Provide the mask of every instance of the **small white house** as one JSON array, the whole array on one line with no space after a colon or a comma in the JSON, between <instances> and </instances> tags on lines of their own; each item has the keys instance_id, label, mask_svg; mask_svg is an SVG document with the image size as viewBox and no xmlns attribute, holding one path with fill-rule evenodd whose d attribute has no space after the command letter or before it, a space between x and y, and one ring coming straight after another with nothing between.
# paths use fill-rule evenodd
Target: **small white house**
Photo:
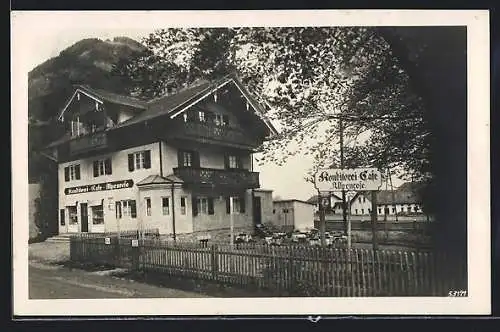
<instances>
[{"instance_id":1,"label":"small white house","mask_svg":"<svg viewBox=\"0 0 500 332\"><path fill-rule=\"evenodd\" d=\"M297 230L303 230L314 227L314 222L315 204L300 200L294 199L287 200L277 200L273 202L274 225L286 231Z\"/></svg>"}]
</instances>

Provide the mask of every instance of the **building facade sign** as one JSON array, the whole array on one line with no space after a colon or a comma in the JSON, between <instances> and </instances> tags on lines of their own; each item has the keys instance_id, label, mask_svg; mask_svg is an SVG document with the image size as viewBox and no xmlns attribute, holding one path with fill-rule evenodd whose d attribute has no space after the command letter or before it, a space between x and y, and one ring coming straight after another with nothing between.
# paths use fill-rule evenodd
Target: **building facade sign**
<instances>
[{"instance_id":1,"label":"building facade sign","mask_svg":"<svg viewBox=\"0 0 500 332\"><path fill-rule=\"evenodd\" d=\"M133 180L129 179L127 180L117 181L100 183L96 184L65 188L64 191L66 195L93 192L120 189L128 188L132 188L134 184Z\"/></svg>"},{"instance_id":2,"label":"building facade sign","mask_svg":"<svg viewBox=\"0 0 500 332\"><path fill-rule=\"evenodd\" d=\"M315 183L318 190L326 192L345 191L374 191L379 190L382 185L382 176L379 170L375 168L357 168L355 169L320 169L315 175Z\"/></svg>"}]
</instances>

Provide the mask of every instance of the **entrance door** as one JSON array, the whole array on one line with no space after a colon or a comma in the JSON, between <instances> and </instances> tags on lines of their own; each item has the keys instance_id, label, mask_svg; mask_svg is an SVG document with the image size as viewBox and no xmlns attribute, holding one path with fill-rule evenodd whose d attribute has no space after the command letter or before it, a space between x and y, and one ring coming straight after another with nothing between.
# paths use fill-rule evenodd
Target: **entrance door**
<instances>
[{"instance_id":1,"label":"entrance door","mask_svg":"<svg viewBox=\"0 0 500 332\"><path fill-rule=\"evenodd\" d=\"M81 216L81 232L88 232L88 208L87 203L82 203L80 204Z\"/></svg>"},{"instance_id":2,"label":"entrance door","mask_svg":"<svg viewBox=\"0 0 500 332\"><path fill-rule=\"evenodd\" d=\"M253 208L254 224L261 224L262 222L261 203L261 197L253 197Z\"/></svg>"}]
</instances>

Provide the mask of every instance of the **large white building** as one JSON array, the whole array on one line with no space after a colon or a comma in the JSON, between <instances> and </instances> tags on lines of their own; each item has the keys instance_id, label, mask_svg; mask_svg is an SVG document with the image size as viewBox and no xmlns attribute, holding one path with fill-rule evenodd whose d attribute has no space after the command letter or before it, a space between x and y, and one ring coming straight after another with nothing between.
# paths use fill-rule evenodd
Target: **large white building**
<instances>
[{"instance_id":1,"label":"large white building","mask_svg":"<svg viewBox=\"0 0 500 332\"><path fill-rule=\"evenodd\" d=\"M377 215L387 215L422 214L422 201L417 188L419 185L415 183L408 182L403 184L395 190L381 190L376 192L376 197ZM370 192L359 192L350 200L350 211L351 215L367 215L371 214L372 205Z\"/></svg>"},{"instance_id":2,"label":"large white building","mask_svg":"<svg viewBox=\"0 0 500 332\"><path fill-rule=\"evenodd\" d=\"M403 184L399 187L393 190L381 190L376 192L377 215L389 215L391 216L409 214L410 215L423 214L422 205L422 200L418 192L420 184L408 182ZM372 207L371 198L371 192L357 192L350 200L346 198L350 209L349 211L350 215L370 215ZM331 193L329 207L327 214L342 214L342 200L338 194ZM317 195L310 197L309 202L315 204L315 209L317 213L319 206Z\"/></svg>"},{"instance_id":3,"label":"large white building","mask_svg":"<svg viewBox=\"0 0 500 332\"><path fill-rule=\"evenodd\" d=\"M231 217L236 228L250 228L270 212L261 209L271 205L261 203L262 194L254 195L254 189L259 188L259 174L253 171L252 152L269 136L275 133L273 126L263 117L259 106L236 77L229 76L214 82L201 82L172 94L148 101L144 101L80 85L61 110L60 119L66 125L67 135L47 146L46 153L59 164L59 233L88 232L107 232L158 228L161 234L174 234L224 230L229 228Z\"/></svg>"}]
</instances>

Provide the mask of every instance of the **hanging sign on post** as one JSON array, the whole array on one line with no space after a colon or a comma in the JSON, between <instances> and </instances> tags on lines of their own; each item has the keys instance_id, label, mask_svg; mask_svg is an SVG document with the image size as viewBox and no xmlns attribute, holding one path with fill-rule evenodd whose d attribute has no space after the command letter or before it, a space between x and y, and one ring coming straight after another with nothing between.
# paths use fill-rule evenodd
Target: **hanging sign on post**
<instances>
[{"instance_id":1,"label":"hanging sign on post","mask_svg":"<svg viewBox=\"0 0 500 332\"><path fill-rule=\"evenodd\" d=\"M347 191L376 191L380 189L382 185L382 176L379 170L375 168L357 168L353 169L321 169L316 172L315 177L315 185L318 190L324 192Z\"/></svg>"}]
</instances>

